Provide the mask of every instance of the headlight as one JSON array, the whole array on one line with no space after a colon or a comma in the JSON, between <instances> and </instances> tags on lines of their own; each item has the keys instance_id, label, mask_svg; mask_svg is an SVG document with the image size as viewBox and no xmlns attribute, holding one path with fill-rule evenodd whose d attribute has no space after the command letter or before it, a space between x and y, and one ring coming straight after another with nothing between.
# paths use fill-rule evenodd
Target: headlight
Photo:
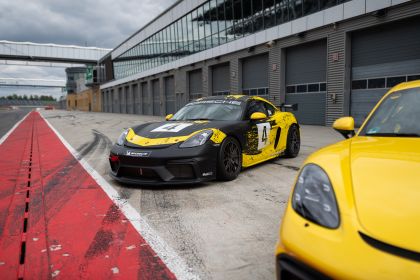
<instances>
[{"instance_id":1,"label":"headlight","mask_svg":"<svg viewBox=\"0 0 420 280\"><path fill-rule=\"evenodd\" d=\"M212 136L213 132L212 130L205 130L195 134L182 143L179 147L182 148L186 148L198 146L202 145L207 142L210 138Z\"/></svg>"},{"instance_id":2,"label":"headlight","mask_svg":"<svg viewBox=\"0 0 420 280\"><path fill-rule=\"evenodd\" d=\"M126 129L126 130L122 132L122 134L118 137L117 142L117 144L121 146L124 145L125 140L127 135L129 131L129 129Z\"/></svg>"},{"instance_id":3,"label":"headlight","mask_svg":"<svg viewBox=\"0 0 420 280\"><path fill-rule=\"evenodd\" d=\"M292 206L295 211L302 216L307 219L322 226L329 228L337 228L339 225L339 214L334 192L329 179L327 175L322 168L314 164L307 164L302 170L298 177L292 198Z\"/></svg>"}]
</instances>

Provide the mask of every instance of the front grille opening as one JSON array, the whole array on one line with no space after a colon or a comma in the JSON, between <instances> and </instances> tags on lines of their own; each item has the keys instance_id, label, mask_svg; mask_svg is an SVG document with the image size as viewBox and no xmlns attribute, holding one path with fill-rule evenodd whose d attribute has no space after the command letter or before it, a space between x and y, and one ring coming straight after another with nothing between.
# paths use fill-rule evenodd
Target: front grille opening
<instances>
[{"instance_id":1,"label":"front grille opening","mask_svg":"<svg viewBox=\"0 0 420 280\"><path fill-rule=\"evenodd\" d=\"M167 168L172 174L175 178L176 179L191 179L195 178L194 170L192 166L193 165L183 164L171 164L167 166Z\"/></svg>"},{"instance_id":2,"label":"front grille opening","mask_svg":"<svg viewBox=\"0 0 420 280\"><path fill-rule=\"evenodd\" d=\"M280 254L282 255L277 256L278 267L278 271L280 279L284 280L305 280L309 279L324 280L331 280L331 278L314 269L303 263L285 254Z\"/></svg>"},{"instance_id":3,"label":"front grille opening","mask_svg":"<svg viewBox=\"0 0 420 280\"><path fill-rule=\"evenodd\" d=\"M157 180L161 180L160 176L152 169L147 168L133 167L120 167L118 172L118 176L129 178L138 179L140 178Z\"/></svg>"}]
</instances>

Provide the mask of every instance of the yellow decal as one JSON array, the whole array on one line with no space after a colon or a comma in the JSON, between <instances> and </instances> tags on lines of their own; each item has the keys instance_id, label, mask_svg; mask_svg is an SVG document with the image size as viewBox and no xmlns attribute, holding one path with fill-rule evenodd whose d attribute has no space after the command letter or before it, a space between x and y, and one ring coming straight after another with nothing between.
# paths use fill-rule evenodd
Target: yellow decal
<instances>
[{"instance_id":1,"label":"yellow decal","mask_svg":"<svg viewBox=\"0 0 420 280\"><path fill-rule=\"evenodd\" d=\"M213 134L211 138L210 139L215 143L219 144L226 138L226 134L221 131L217 129L211 129L213 130Z\"/></svg>"},{"instance_id":2,"label":"yellow decal","mask_svg":"<svg viewBox=\"0 0 420 280\"><path fill-rule=\"evenodd\" d=\"M226 97L230 98L239 99L245 96L243 95L229 95Z\"/></svg>"},{"instance_id":3,"label":"yellow decal","mask_svg":"<svg viewBox=\"0 0 420 280\"><path fill-rule=\"evenodd\" d=\"M131 143L141 146L150 146L167 145L182 142L186 140L193 135L202 131L206 130L208 129L202 129L185 136L180 136L161 138L149 138L136 135L134 131L130 129L127 135L126 140ZM217 129L212 128L213 134L210 139L215 143L220 144L226 136L223 132Z\"/></svg>"},{"instance_id":4,"label":"yellow decal","mask_svg":"<svg viewBox=\"0 0 420 280\"><path fill-rule=\"evenodd\" d=\"M256 129L247 132L247 146L242 155L242 167L249 167L271 159L275 158L284 153L286 147L288 131L292 123L297 123L297 122L293 115L287 112L278 112L270 119L275 121L269 134L262 133ZM275 145L278 129L281 129L281 133L277 145ZM261 145L261 142L268 143L267 145ZM252 97L257 99L260 97ZM268 139L265 139L267 135Z\"/></svg>"}]
</instances>

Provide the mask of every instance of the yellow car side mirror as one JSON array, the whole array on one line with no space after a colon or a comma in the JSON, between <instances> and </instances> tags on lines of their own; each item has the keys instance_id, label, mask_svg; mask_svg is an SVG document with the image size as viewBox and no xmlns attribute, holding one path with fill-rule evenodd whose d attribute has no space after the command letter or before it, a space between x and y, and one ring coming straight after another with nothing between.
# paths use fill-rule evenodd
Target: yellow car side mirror
<instances>
[{"instance_id":1,"label":"yellow car side mirror","mask_svg":"<svg viewBox=\"0 0 420 280\"><path fill-rule=\"evenodd\" d=\"M337 119L333 124L333 128L341 134L346 138L350 138L354 136L355 135L354 126L354 121L353 117L344 117Z\"/></svg>"},{"instance_id":2,"label":"yellow car side mirror","mask_svg":"<svg viewBox=\"0 0 420 280\"><path fill-rule=\"evenodd\" d=\"M256 112L252 114L250 118L252 120L260 120L268 118L266 117L268 116L264 113L260 112Z\"/></svg>"},{"instance_id":3,"label":"yellow car side mirror","mask_svg":"<svg viewBox=\"0 0 420 280\"><path fill-rule=\"evenodd\" d=\"M166 121L170 120L173 116L173 114L169 114L165 117Z\"/></svg>"}]
</instances>

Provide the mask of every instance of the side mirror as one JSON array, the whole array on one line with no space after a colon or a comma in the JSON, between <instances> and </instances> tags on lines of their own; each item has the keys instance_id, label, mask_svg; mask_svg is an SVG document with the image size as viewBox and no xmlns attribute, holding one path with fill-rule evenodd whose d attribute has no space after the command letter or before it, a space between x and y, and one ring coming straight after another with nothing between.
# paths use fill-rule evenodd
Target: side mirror
<instances>
[{"instance_id":1,"label":"side mirror","mask_svg":"<svg viewBox=\"0 0 420 280\"><path fill-rule=\"evenodd\" d=\"M350 138L354 136L355 135L354 126L354 119L351 117L344 117L337 119L333 124L333 128L338 132L343 135L344 138Z\"/></svg>"},{"instance_id":2,"label":"side mirror","mask_svg":"<svg viewBox=\"0 0 420 280\"><path fill-rule=\"evenodd\" d=\"M173 114L169 114L165 117L166 121L169 121L173 116Z\"/></svg>"},{"instance_id":3,"label":"side mirror","mask_svg":"<svg viewBox=\"0 0 420 280\"><path fill-rule=\"evenodd\" d=\"M252 120L260 120L268 118L266 117L268 116L264 113L260 112L256 112L252 114L250 118Z\"/></svg>"}]
</instances>

